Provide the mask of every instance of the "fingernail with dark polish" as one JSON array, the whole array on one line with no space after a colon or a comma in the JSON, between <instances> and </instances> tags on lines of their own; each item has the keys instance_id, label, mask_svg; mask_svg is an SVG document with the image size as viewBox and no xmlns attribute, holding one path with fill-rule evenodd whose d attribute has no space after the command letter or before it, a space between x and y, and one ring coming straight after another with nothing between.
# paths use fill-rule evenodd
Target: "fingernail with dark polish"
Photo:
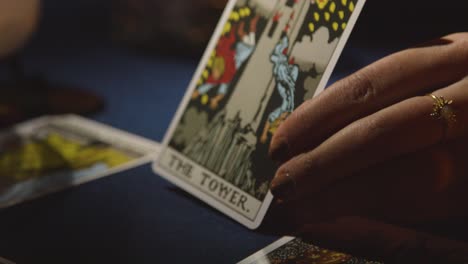
<instances>
[{"instance_id":1,"label":"fingernail with dark polish","mask_svg":"<svg viewBox=\"0 0 468 264\"><path fill-rule=\"evenodd\" d=\"M271 184L271 191L273 195L275 198L283 201L287 201L291 199L295 195L296 189L295 191L296 188L294 180L290 177L289 173L286 173L281 175L277 175L273 180Z\"/></svg>"},{"instance_id":2,"label":"fingernail with dark polish","mask_svg":"<svg viewBox=\"0 0 468 264\"><path fill-rule=\"evenodd\" d=\"M271 145L270 154L270 158L274 161L278 163L280 163L284 162L288 159L289 147L289 146L287 142L284 138L280 138L279 140L274 140Z\"/></svg>"}]
</instances>

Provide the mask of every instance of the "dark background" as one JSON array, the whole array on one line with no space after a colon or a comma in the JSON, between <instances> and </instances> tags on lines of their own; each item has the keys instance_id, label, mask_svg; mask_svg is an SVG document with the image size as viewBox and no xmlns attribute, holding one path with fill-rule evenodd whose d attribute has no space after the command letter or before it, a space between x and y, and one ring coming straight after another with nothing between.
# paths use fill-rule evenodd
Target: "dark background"
<instances>
[{"instance_id":1,"label":"dark background","mask_svg":"<svg viewBox=\"0 0 468 264\"><path fill-rule=\"evenodd\" d=\"M20 263L233 263L244 258L279 238L249 230L189 196L153 173L150 166L146 165L113 176L0 211L0 255ZM136 46L118 40L119 29L113 17L115 0L89 0L73 1L45 0L40 28L21 55L27 72L44 74L49 80L71 84L96 93L104 98L107 104L104 110L90 117L96 120L160 142L191 78L203 50L195 47L189 53L150 44L151 49L137 50L127 48ZM394 51L446 34L467 29L466 6L462 1L422 1L401 2L369 0L337 66L332 81L342 77L377 59ZM199 15L217 17L216 12ZM166 40L166 33L161 35L160 41ZM0 73L6 69L0 66ZM159 39L157 33L153 39Z\"/></svg>"}]
</instances>

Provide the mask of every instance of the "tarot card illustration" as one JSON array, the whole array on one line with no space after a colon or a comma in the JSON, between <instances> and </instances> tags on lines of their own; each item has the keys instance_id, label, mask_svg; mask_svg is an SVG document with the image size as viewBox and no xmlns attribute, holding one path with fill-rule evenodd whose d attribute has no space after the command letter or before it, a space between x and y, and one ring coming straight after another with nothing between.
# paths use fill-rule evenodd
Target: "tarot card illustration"
<instances>
[{"instance_id":1,"label":"tarot card illustration","mask_svg":"<svg viewBox=\"0 0 468 264\"><path fill-rule=\"evenodd\" d=\"M159 149L159 144L109 127L77 116L67 115L68 116L45 117L23 123L13 128L0 133L0 208L5 207L49 193L80 184L148 162L152 159Z\"/></svg>"},{"instance_id":2,"label":"tarot card illustration","mask_svg":"<svg viewBox=\"0 0 468 264\"><path fill-rule=\"evenodd\" d=\"M320 248L311 244L305 242L299 238L284 237L260 251L240 262L237 264L382 264L382 263L355 258L350 255Z\"/></svg>"},{"instance_id":3,"label":"tarot card illustration","mask_svg":"<svg viewBox=\"0 0 468 264\"><path fill-rule=\"evenodd\" d=\"M233 0L228 5L218 27L165 139L162 154L154 165L155 171L206 202L250 228L254 228L259 225L272 198L268 188L276 169L275 164L267 158L268 145L273 134L299 104L323 90L325 85L364 4L364 0Z\"/></svg>"}]
</instances>

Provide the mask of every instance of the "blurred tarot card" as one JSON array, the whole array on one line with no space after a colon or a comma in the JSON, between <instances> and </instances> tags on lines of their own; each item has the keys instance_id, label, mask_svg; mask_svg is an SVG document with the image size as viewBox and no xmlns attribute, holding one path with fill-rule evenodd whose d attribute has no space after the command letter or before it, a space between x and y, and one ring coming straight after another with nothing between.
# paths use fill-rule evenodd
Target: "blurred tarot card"
<instances>
[{"instance_id":1,"label":"blurred tarot card","mask_svg":"<svg viewBox=\"0 0 468 264\"><path fill-rule=\"evenodd\" d=\"M1 257L0 258L0 264L16 264L13 262L8 260Z\"/></svg>"},{"instance_id":2,"label":"blurred tarot card","mask_svg":"<svg viewBox=\"0 0 468 264\"><path fill-rule=\"evenodd\" d=\"M20 124L10 129L0 132L0 208L6 207L72 186L81 184L127 169L149 162L159 153L159 144L155 142L73 115L43 117Z\"/></svg>"},{"instance_id":3,"label":"blurred tarot card","mask_svg":"<svg viewBox=\"0 0 468 264\"><path fill-rule=\"evenodd\" d=\"M298 238L288 237L284 237L244 260L237 264L317 264L382 264L379 262L374 262L356 258L346 254L320 248L305 242Z\"/></svg>"},{"instance_id":4,"label":"blurred tarot card","mask_svg":"<svg viewBox=\"0 0 468 264\"><path fill-rule=\"evenodd\" d=\"M228 5L172 123L166 135L161 153L154 165L155 171L185 190L251 229L259 226L272 200L269 185L277 166L266 156L271 137L279 126L298 105L322 91L326 84L365 2L360 0L231 0Z\"/></svg>"}]
</instances>

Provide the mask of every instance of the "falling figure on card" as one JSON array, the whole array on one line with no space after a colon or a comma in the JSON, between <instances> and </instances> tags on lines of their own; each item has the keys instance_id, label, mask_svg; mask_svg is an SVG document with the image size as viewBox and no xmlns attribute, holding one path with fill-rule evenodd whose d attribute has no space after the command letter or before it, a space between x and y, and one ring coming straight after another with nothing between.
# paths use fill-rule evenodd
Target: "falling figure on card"
<instances>
[{"instance_id":1,"label":"falling figure on card","mask_svg":"<svg viewBox=\"0 0 468 264\"><path fill-rule=\"evenodd\" d=\"M214 87L218 86L217 95L210 99L210 108L214 110L218 108L219 104L226 95L233 80L237 72L254 51L256 44L256 39L257 23L260 18L259 14L251 19L249 30L249 33L245 32L245 21L241 21L238 25L232 27L229 33L221 37L216 48L211 73L204 84L197 87L192 95L192 100L196 99L200 96L207 94Z\"/></svg>"},{"instance_id":2,"label":"falling figure on card","mask_svg":"<svg viewBox=\"0 0 468 264\"><path fill-rule=\"evenodd\" d=\"M285 34L276 46L270 58L271 62L274 64L273 69L273 74L275 78L277 91L281 97L282 101L281 105L271 112L265 124L262 135L260 139L261 143L265 144L268 140L268 135L269 133L273 134L279 126L289 115L295 109L294 101L295 87L299 74L299 66L294 64L294 58L288 59L289 43L289 39Z\"/></svg>"}]
</instances>

